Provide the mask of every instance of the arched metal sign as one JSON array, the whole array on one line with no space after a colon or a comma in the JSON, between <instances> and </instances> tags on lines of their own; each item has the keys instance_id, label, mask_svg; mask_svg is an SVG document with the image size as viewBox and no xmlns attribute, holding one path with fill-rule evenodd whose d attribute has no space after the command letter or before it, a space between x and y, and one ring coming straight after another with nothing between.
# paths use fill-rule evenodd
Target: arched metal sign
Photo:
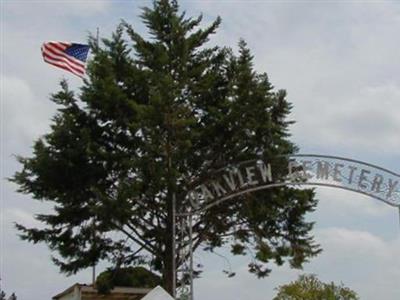
<instances>
[{"instance_id":1,"label":"arched metal sign","mask_svg":"<svg viewBox=\"0 0 400 300\"><path fill-rule=\"evenodd\" d=\"M193 182L186 196L187 200L191 204L187 211L178 213L180 231L180 237L178 242L180 251L177 255L183 260L178 264L182 267L178 270L181 274L180 294L186 295L187 299L193 300L193 263L192 218L196 215L228 200L244 194L266 189L287 186L297 187L308 186L323 186L344 189L365 195L381 201L400 210L400 174L372 164L356 160L341 157L310 154L297 154L278 157L272 161L261 158L230 165L217 171L210 173L206 179Z\"/></svg>"},{"instance_id":2,"label":"arched metal sign","mask_svg":"<svg viewBox=\"0 0 400 300\"><path fill-rule=\"evenodd\" d=\"M286 173L277 178L274 171L276 166L282 167L279 160L274 162L262 159L258 159L244 162L221 169L211 175L208 179L197 185L188 192L187 197L193 208L192 213L203 211L232 198L251 192L275 187L288 186L298 187L303 186L323 186L339 188L363 194L384 202L392 206L400 207L400 174L368 163L356 160L333 156L299 154L286 156Z\"/></svg>"}]
</instances>

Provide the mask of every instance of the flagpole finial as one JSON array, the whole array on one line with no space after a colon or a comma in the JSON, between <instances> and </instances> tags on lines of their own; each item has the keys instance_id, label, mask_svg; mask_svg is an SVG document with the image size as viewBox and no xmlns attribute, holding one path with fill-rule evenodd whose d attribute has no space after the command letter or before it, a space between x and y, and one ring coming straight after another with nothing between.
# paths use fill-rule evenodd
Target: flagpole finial
<instances>
[{"instance_id":1,"label":"flagpole finial","mask_svg":"<svg viewBox=\"0 0 400 300\"><path fill-rule=\"evenodd\" d=\"M99 27L97 27L96 34L96 45L98 49L99 47Z\"/></svg>"}]
</instances>

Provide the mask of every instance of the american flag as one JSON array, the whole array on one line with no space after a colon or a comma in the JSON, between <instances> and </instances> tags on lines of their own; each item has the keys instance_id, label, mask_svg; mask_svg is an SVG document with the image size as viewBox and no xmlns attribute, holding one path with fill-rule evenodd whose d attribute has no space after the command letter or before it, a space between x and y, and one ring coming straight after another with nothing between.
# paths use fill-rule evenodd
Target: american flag
<instances>
[{"instance_id":1,"label":"american flag","mask_svg":"<svg viewBox=\"0 0 400 300\"><path fill-rule=\"evenodd\" d=\"M87 57L89 49L88 45L72 43L64 42L47 42L42 45L42 54L44 61L48 63L61 68L81 77L85 74L85 64Z\"/></svg>"}]
</instances>

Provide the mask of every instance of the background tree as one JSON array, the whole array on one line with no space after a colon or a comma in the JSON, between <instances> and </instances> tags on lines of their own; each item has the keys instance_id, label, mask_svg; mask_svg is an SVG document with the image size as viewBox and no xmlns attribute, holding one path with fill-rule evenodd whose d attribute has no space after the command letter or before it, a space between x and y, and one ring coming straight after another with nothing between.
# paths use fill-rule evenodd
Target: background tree
<instances>
[{"instance_id":1,"label":"background tree","mask_svg":"<svg viewBox=\"0 0 400 300\"><path fill-rule=\"evenodd\" d=\"M342 283L339 285L334 284L333 282L329 283L324 283L319 280L315 275L300 275L297 280L289 284L280 286L277 290L278 290L278 294L272 300L356 300L360 298L355 294L357 293L346 287Z\"/></svg>"},{"instance_id":2,"label":"background tree","mask_svg":"<svg viewBox=\"0 0 400 300\"><path fill-rule=\"evenodd\" d=\"M293 122L286 120L291 108L284 90L274 91L265 73L259 74L254 69L252 56L245 42L240 40L238 56L230 48L206 47L206 42L220 24L219 17L208 27L200 27L202 18L188 18L180 12L176 1L156 0L152 8L144 8L141 17L148 29L149 39L144 39L126 21L120 24L110 39L103 39L100 48L93 37L90 42L94 57L88 67L88 77L79 93L70 90L66 81L61 81L61 90L50 98L60 107L53 120L50 133L35 142L32 157L18 157L23 169L11 179L19 185L19 192L30 194L37 200L54 203L54 212L35 216L44 226L39 228L28 228L21 224L17 225L23 239L46 243L55 254L53 259L63 273L72 274L101 260L108 260L112 265L128 266L139 261L150 265L152 269L161 273L164 287L172 293L173 268L172 245L173 198L175 194L177 211L183 210L190 205L185 196L192 182L207 178L213 171L230 164L262 156L270 161L280 155L296 152L296 147L289 139L288 126ZM281 188L246 195L205 212L197 218L193 228L195 249L201 246L210 251L224 245L231 245L233 254L254 253L248 269L260 277L269 275L271 261L281 266L287 260L295 269L320 251L310 234L313 224L305 221L305 215L317 206L313 191ZM284 175L287 162L282 159L275 169L276 175Z\"/></svg>"},{"instance_id":3,"label":"background tree","mask_svg":"<svg viewBox=\"0 0 400 300\"><path fill-rule=\"evenodd\" d=\"M8 300L17 300L17 298L15 294L16 293L12 293L10 297L9 296Z\"/></svg>"},{"instance_id":4,"label":"background tree","mask_svg":"<svg viewBox=\"0 0 400 300\"><path fill-rule=\"evenodd\" d=\"M157 286L162 284L161 278L156 274L142 267L129 267L125 268L119 268L115 269L111 268L99 274L96 280L96 287L100 293L107 293L116 286L132 287L139 288L154 288Z\"/></svg>"}]
</instances>

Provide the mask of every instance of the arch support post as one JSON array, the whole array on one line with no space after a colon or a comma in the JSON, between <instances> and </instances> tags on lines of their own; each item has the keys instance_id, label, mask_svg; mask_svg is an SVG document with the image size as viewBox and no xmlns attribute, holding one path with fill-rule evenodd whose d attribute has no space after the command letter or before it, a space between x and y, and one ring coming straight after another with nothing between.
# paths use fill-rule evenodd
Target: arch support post
<instances>
[{"instance_id":1,"label":"arch support post","mask_svg":"<svg viewBox=\"0 0 400 300\"><path fill-rule=\"evenodd\" d=\"M399 217L399 226L400 224L400 206L398 207Z\"/></svg>"}]
</instances>

